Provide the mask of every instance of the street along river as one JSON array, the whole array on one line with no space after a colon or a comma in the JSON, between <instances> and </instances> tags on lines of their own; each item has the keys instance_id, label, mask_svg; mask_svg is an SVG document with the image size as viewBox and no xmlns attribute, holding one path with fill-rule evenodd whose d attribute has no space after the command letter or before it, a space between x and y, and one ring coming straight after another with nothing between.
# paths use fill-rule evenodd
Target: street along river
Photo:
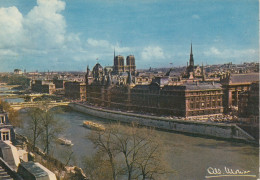
<instances>
[{"instance_id":1,"label":"street along river","mask_svg":"<svg viewBox=\"0 0 260 180\"><path fill-rule=\"evenodd\" d=\"M184 180L195 180L206 179L220 171L224 174L225 170L232 170L235 172L236 170L245 171L251 171L246 175L256 175L258 178L259 164L258 147L251 145L242 143L227 141L197 137L169 132L159 131L156 130L165 146L167 146L167 160L176 173L170 175L169 179ZM75 144L71 147L74 153L75 159L69 163L82 167L81 161L84 156L92 156L94 152L93 144L85 137L90 133L91 130L84 128L82 124L84 120L88 120L98 122L104 124L111 122L105 119L102 119L77 112L73 111L62 113L56 115L66 127L64 134L60 136L70 140ZM54 156L62 161L64 160L64 153L70 147L60 145L56 145L52 152ZM258 179L248 176L226 176L231 174L227 174L223 177L215 177L218 179ZM26 113L21 114L22 119L26 120L27 118Z\"/></svg>"}]
</instances>

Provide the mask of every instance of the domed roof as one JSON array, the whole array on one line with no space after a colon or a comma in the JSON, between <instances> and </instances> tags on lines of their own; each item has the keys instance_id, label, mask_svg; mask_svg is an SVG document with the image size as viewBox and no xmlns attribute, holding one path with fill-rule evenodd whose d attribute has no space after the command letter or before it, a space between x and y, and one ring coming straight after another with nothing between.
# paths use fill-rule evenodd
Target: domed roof
<instances>
[{"instance_id":1,"label":"domed roof","mask_svg":"<svg viewBox=\"0 0 260 180\"><path fill-rule=\"evenodd\" d=\"M95 72L99 71L103 71L103 67L98 63L93 67L93 71Z\"/></svg>"}]
</instances>

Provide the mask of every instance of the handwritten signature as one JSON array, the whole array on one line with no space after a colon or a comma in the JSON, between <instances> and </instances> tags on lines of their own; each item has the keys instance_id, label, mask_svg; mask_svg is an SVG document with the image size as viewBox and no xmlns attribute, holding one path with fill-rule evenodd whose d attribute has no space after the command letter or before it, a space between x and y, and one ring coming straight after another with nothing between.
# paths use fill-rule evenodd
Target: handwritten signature
<instances>
[{"instance_id":1,"label":"handwritten signature","mask_svg":"<svg viewBox=\"0 0 260 180\"><path fill-rule=\"evenodd\" d=\"M250 174L251 171L248 170L234 169L226 167L224 167L224 169L209 167L207 169L207 173L210 175L204 177L207 178L214 178L219 177L238 176L251 177L255 178L257 176L255 175Z\"/></svg>"}]
</instances>

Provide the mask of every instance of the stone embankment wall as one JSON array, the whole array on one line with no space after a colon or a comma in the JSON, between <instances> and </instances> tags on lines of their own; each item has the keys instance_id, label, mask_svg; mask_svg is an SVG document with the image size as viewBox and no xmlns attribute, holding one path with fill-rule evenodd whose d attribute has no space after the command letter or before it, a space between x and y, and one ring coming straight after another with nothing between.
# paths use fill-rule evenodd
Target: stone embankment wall
<instances>
[{"instance_id":1,"label":"stone embankment wall","mask_svg":"<svg viewBox=\"0 0 260 180\"><path fill-rule=\"evenodd\" d=\"M70 103L69 106L74 110L87 114L98 117L117 121L127 123L135 122L142 126L152 127L164 130L171 131L186 133L189 133L197 135L209 136L213 137L231 139L235 139L249 141L255 141L255 139L243 130L234 124L215 123L203 122L198 122L181 120L177 120L161 117L151 116L147 115L143 115L125 112L116 111L103 109L91 106L74 103Z\"/></svg>"}]
</instances>

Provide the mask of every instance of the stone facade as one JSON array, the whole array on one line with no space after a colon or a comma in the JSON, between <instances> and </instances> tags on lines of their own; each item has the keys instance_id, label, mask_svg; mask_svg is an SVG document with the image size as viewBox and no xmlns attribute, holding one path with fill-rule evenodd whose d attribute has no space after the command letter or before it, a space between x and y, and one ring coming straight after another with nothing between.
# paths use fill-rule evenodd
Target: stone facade
<instances>
[{"instance_id":1,"label":"stone facade","mask_svg":"<svg viewBox=\"0 0 260 180\"><path fill-rule=\"evenodd\" d=\"M9 122L8 118L7 113L2 110L2 108L0 108L0 139L1 141L5 141L14 142L15 140L15 135L13 127Z\"/></svg>"},{"instance_id":2,"label":"stone facade","mask_svg":"<svg viewBox=\"0 0 260 180\"><path fill-rule=\"evenodd\" d=\"M255 82L251 84L248 91L240 93L238 99L239 99L238 110L238 115L241 117L248 118L248 123L252 124L253 125L259 125L259 82Z\"/></svg>"},{"instance_id":3,"label":"stone facade","mask_svg":"<svg viewBox=\"0 0 260 180\"><path fill-rule=\"evenodd\" d=\"M55 84L51 81L53 80L33 80L32 84L31 85L31 90L34 92L41 93L54 94L56 89L55 86Z\"/></svg>"},{"instance_id":4,"label":"stone facade","mask_svg":"<svg viewBox=\"0 0 260 180\"><path fill-rule=\"evenodd\" d=\"M65 97L69 98L70 99L84 101L86 101L86 85L85 83L77 82L65 82Z\"/></svg>"},{"instance_id":5,"label":"stone facade","mask_svg":"<svg viewBox=\"0 0 260 180\"><path fill-rule=\"evenodd\" d=\"M238 74L233 74L227 73L228 74L224 74L220 79L220 84L221 82L224 94L223 100L224 110L226 112L228 112L229 111L231 107L238 107L239 103L239 94L244 92L249 91L249 88L252 83L252 82L256 82L259 81L259 73Z\"/></svg>"},{"instance_id":6,"label":"stone facade","mask_svg":"<svg viewBox=\"0 0 260 180\"><path fill-rule=\"evenodd\" d=\"M161 78L157 78L149 85L131 85L129 84L120 86L116 85L109 85L95 84L87 85L87 102L94 105L101 106L110 107L125 110L131 110L146 113L150 113L162 115L185 116L183 117L191 116L213 114L219 114L223 113L222 98L223 93L220 84L216 83L215 84L209 83L195 83L178 86L167 85L167 77L163 77Z\"/></svg>"}]
</instances>

